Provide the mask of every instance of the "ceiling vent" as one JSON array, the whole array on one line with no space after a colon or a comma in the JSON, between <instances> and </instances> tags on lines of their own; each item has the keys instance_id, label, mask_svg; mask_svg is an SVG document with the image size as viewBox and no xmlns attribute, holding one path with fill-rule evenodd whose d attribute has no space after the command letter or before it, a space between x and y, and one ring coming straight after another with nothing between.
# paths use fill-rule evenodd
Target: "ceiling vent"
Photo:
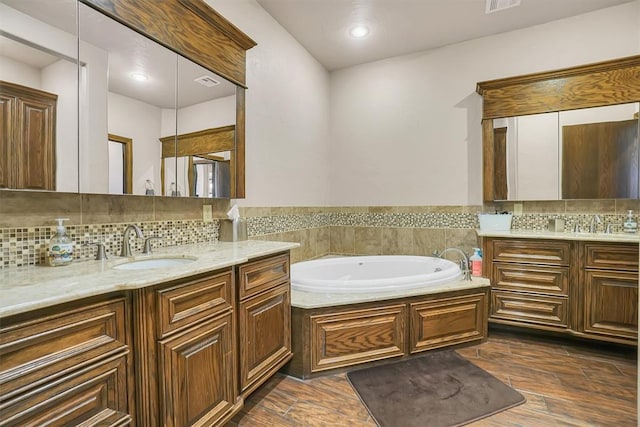
<instances>
[{"instance_id":1,"label":"ceiling vent","mask_svg":"<svg viewBox=\"0 0 640 427\"><path fill-rule=\"evenodd\" d=\"M203 85L203 86L210 87L216 86L220 84L220 82L212 77L207 75L205 75L194 79L194 82L195 81Z\"/></svg>"},{"instance_id":2,"label":"ceiling vent","mask_svg":"<svg viewBox=\"0 0 640 427\"><path fill-rule=\"evenodd\" d=\"M507 9L512 7L519 6L522 0L486 0L486 6L485 13L487 14Z\"/></svg>"}]
</instances>

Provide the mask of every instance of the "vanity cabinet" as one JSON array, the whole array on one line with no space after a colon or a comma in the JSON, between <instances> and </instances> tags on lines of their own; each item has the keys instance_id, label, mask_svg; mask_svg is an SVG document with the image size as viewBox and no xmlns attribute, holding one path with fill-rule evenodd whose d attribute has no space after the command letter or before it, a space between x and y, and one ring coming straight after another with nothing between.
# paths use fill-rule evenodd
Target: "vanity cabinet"
<instances>
[{"instance_id":1,"label":"vanity cabinet","mask_svg":"<svg viewBox=\"0 0 640 427\"><path fill-rule=\"evenodd\" d=\"M587 336L615 341L620 340L625 342L629 340L637 341L638 331L638 244L617 244L595 243L580 243L580 258L582 265L579 274L579 281L582 285L579 297L582 302L577 312L578 316L577 320L578 330Z\"/></svg>"},{"instance_id":2,"label":"vanity cabinet","mask_svg":"<svg viewBox=\"0 0 640 427\"><path fill-rule=\"evenodd\" d=\"M76 302L2 319L0 330L0 426L32 425L110 425L114 426L135 424L135 414L133 386L133 363L131 351L130 298L123 294L114 294Z\"/></svg>"},{"instance_id":3,"label":"vanity cabinet","mask_svg":"<svg viewBox=\"0 0 640 427\"><path fill-rule=\"evenodd\" d=\"M248 395L292 358L291 331L290 275L289 270L290 262L288 253L260 259L238 266L239 296L238 306L239 340L240 390L243 397Z\"/></svg>"},{"instance_id":4,"label":"vanity cabinet","mask_svg":"<svg viewBox=\"0 0 640 427\"><path fill-rule=\"evenodd\" d=\"M491 305L489 322L565 333L587 338L626 344L637 344L638 310L638 244L540 239L517 239L484 237L484 275L492 281Z\"/></svg>"},{"instance_id":5,"label":"vanity cabinet","mask_svg":"<svg viewBox=\"0 0 640 427\"><path fill-rule=\"evenodd\" d=\"M56 153L55 136L57 95L12 83L0 81L0 150L0 188L38 190L55 190Z\"/></svg>"},{"instance_id":6,"label":"vanity cabinet","mask_svg":"<svg viewBox=\"0 0 640 427\"><path fill-rule=\"evenodd\" d=\"M178 280L155 287L141 289L134 292L135 312L134 321L139 334L137 343L137 375L138 399L141 403L140 413L141 425L187 426L197 424L208 425L221 424L233 416L242 407L242 401L238 396L237 379L235 320L235 300L232 268Z\"/></svg>"}]
</instances>

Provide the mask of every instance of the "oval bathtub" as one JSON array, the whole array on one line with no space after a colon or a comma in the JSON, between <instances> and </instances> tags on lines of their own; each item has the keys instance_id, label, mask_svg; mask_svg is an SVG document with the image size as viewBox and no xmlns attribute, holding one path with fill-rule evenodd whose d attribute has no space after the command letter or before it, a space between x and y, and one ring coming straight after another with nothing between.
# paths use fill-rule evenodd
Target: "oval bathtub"
<instances>
[{"instance_id":1,"label":"oval bathtub","mask_svg":"<svg viewBox=\"0 0 640 427\"><path fill-rule=\"evenodd\" d=\"M459 280L462 276L459 266L454 262L441 258L421 256L402 256L358 256L329 258L300 262L291 265L291 288L296 291L318 293L350 293L369 293L408 290L430 287Z\"/></svg>"}]
</instances>

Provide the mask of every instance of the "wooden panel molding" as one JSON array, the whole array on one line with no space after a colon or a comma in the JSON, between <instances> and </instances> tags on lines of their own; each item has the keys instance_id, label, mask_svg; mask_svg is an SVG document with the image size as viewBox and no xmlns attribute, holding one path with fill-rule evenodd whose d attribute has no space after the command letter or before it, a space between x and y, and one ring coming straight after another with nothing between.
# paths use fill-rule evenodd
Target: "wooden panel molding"
<instances>
[{"instance_id":1,"label":"wooden panel molding","mask_svg":"<svg viewBox=\"0 0 640 427\"><path fill-rule=\"evenodd\" d=\"M489 119L592 107L638 101L640 92L640 55L563 69L481 82L477 83L476 91L483 96L483 119Z\"/></svg>"},{"instance_id":2,"label":"wooden panel molding","mask_svg":"<svg viewBox=\"0 0 640 427\"><path fill-rule=\"evenodd\" d=\"M493 321L500 320L513 322L520 325L533 324L537 324L558 327L564 329L568 328L568 298L542 295L529 295L503 291L491 291L491 317Z\"/></svg>"},{"instance_id":3,"label":"wooden panel molding","mask_svg":"<svg viewBox=\"0 0 640 427\"><path fill-rule=\"evenodd\" d=\"M254 41L201 0L138 0L134 2L127 0L79 0L83 3L94 8L202 66L219 74L232 82L242 86L246 86L246 50L256 45ZM185 33L184 29L189 27L190 31Z\"/></svg>"},{"instance_id":4,"label":"wooden panel molding","mask_svg":"<svg viewBox=\"0 0 640 427\"><path fill-rule=\"evenodd\" d=\"M245 394L251 393L258 384L259 380L270 376L291 359L291 326L290 303L290 286L287 282L273 289L242 301L239 306L239 336L242 341L239 357L240 381L240 390Z\"/></svg>"},{"instance_id":5,"label":"wooden panel molding","mask_svg":"<svg viewBox=\"0 0 640 427\"><path fill-rule=\"evenodd\" d=\"M492 240L493 244L493 260L497 262L506 262L533 263L551 265L568 265L570 260L571 248L571 243L567 241L522 239L521 240L511 239L501 239L497 240Z\"/></svg>"},{"instance_id":6,"label":"wooden panel molding","mask_svg":"<svg viewBox=\"0 0 640 427\"><path fill-rule=\"evenodd\" d=\"M638 245L628 245L593 243L587 243L584 245L586 254L585 268L608 269L631 271L638 271L639 259L639 252Z\"/></svg>"},{"instance_id":7,"label":"wooden panel molding","mask_svg":"<svg viewBox=\"0 0 640 427\"><path fill-rule=\"evenodd\" d=\"M311 316L311 371L314 372L352 365L356 363L405 355L405 337L406 307L404 303L377 308L349 311L324 315Z\"/></svg>"},{"instance_id":8,"label":"wooden panel molding","mask_svg":"<svg viewBox=\"0 0 640 427\"><path fill-rule=\"evenodd\" d=\"M536 292L555 295L565 296L569 295L569 267L538 267L534 266L525 268L513 264L493 262L492 283L492 287L504 290L520 291L527 292Z\"/></svg>"},{"instance_id":9,"label":"wooden panel molding","mask_svg":"<svg viewBox=\"0 0 640 427\"><path fill-rule=\"evenodd\" d=\"M251 262L244 264L239 267L239 294L241 300L249 296L254 295L282 282L289 280L290 271L289 264L289 253L277 256Z\"/></svg>"},{"instance_id":10,"label":"wooden panel molding","mask_svg":"<svg viewBox=\"0 0 640 427\"><path fill-rule=\"evenodd\" d=\"M158 310L160 316L158 338L161 338L173 332L189 326L202 319L213 317L222 312L233 308L233 272L229 270L217 275L180 283L174 286L156 290Z\"/></svg>"},{"instance_id":11,"label":"wooden panel molding","mask_svg":"<svg viewBox=\"0 0 640 427\"><path fill-rule=\"evenodd\" d=\"M425 302L413 303L409 305L410 333L410 353L415 353L423 351L482 339L487 336L487 299L484 293L434 300Z\"/></svg>"}]
</instances>

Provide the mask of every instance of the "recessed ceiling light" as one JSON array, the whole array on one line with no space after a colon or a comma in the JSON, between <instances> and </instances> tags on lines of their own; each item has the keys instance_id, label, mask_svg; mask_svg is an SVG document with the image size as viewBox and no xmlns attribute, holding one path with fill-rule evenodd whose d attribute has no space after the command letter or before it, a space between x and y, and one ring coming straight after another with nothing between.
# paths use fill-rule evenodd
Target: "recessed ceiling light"
<instances>
[{"instance_id":1,"label":"recessed ceiling light","mask_svg":"<svg viewBox=\"0 0 640 427\"><path fill-rule=\"evenodd\" d=\"M357 38L362 38L366 37L369 33L369 28L363 25L359 25L354 27L349 32L352 37Z\"/></svg>"},{"instance_id":2,"label":"recessed ceiling light","mask_svg":"<svg viewBox=\"0 0 640 427\"><path fill-rule=\"evenodd\" d=\"M130 77L135 80L140 82L148 80L148 76L146 74L138 72L134 72L130 74Z\"/></svg>"}]
</instances>

